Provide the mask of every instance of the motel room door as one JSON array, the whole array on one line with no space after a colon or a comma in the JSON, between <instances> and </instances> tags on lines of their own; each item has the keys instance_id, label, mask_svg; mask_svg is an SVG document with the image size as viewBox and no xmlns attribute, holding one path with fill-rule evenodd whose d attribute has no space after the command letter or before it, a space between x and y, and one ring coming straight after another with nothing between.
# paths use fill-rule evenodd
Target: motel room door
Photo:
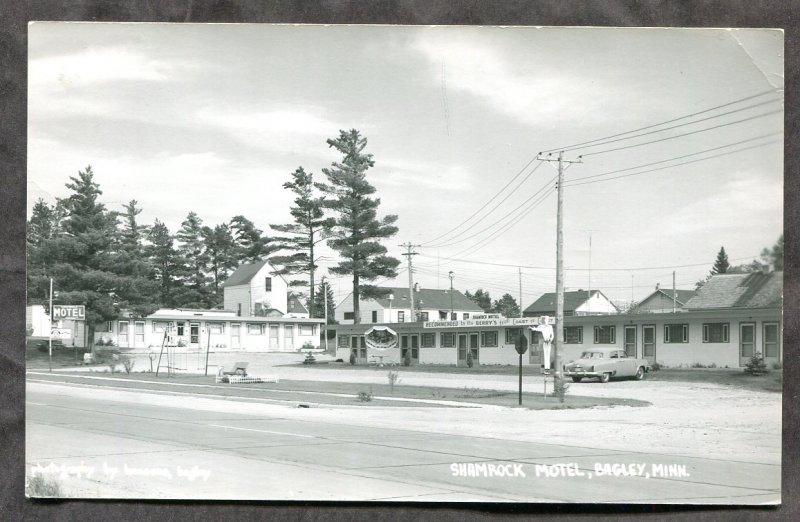
<instances>
[{"instance_id":1,"label":"motel room door","mask_svg":"<svg viewBox=\"0 0 800 522\"><path fill-rule=\"evenodd\" d=\"M624 344L626 355L631 358L637 358L637 327L634 325L626 325L624 328Z\"/></svg>"},{"instance_id":2,"label":"motel room door","mask_svg":"<svg viewBox=\"0 0 800 522\"><path fill-rule=\"evenodd\" d=\"M458 349L458 365L466 365L466 358L468 342L468 338L467 334L461 333L457 335Z\"/></svg>"},{"instance_id":3,"label":"motel room door","mask_svg":"<svg viewBox=\"0 0 800 522\"><path fill-rule=\"evenodd\" d=\"M781 340L779 322L763 322L762 347L762 356L769 369L772 365L780 361L780 353L781 349L780 342Z\"/></svg>"},{"instance_id":4,"label":"motel room door","mask_svg":"<svg viewBox=\"0 0 800 522\"><path fill-rule=\"evenodd\" d=\"M656 362L656 329L655 325L643 325L642 328L643 348L643 352L642 354L643 358L647 359L648 363L652 365Z\"/></svg>"},{"instance_id":5,"label":"motel room door","mask_svg":"<svg viewBox=\"0 0 800 522\"><path fill-rule=\"evenodd\" d=\"M419 363L419 334L405 334L401 336L401 358L405 360L406 352L410 349L411 351L411 360L412 364Z\"/></svg>"},{"instance_id":6,"label":"motel room door","mask_svg":"<svg viewBox=\"0 0 800 522\"><path fill-rule=\"evenodd\" d=\"M241 324L237 323L233 323L231 326L231 350L239 350L241 347Z\"/></svg>"},{"instance_id":7,"label":"motel room door","mask_svg":"<svg viewBox=\"0 0 800 522\"><path fill-rule=\"evenodd\" d=\"M200 323L191 322L190 325L190 337L189 346L190 348L199 349L200 345Z\"/></svg>"},{"instance_id":8,"label":"motel room door","mask_svg":"<svg viewBox=\"0 0 800 522\"><path fill-rule=\"evenodd\" d=\"M745 367L749 362L756 350L756 336L755 338L756 327L755 323L740 323L739 342L740 340L740 366Z\"/></svg>"},{"instance_id":9,"label":"motel room door","mask_svg":"<svg viewBox=\"0 0 800 522\"><path fill-rule=\"evenodd\" d=\"M529 339L528 347L529 363L532 365L536 365L543 366L543 358L542 339L540 333L528 329Z\"/></svg>"}]
</instances>

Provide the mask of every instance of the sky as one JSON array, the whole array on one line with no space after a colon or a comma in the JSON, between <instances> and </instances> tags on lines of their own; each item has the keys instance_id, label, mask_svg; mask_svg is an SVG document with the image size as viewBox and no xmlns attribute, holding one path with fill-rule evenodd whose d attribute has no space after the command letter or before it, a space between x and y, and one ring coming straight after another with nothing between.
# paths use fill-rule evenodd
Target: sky
<instances>
[{"instance_id":1,"label":"sky","mask_svg":"<svg viewBox=\"0 0 800 522\"><path fill-rule=\"evenodd\" d=\"M29 26L28 213L39 197L50 203L68 195L67 180L91 164L107 207L116 211L133 198L141 204L144 224L162 220L174 233L191 210L212 226L241 213L269 234L269 225L290 222L291 194L281 186L300 165L324 182L321 169L340 159L325 141L355 127L366 137L376 165L366 173L381 200L379 215L398 214L398 235L382 242L406 267L402 242L415 244L414 281L427 288L449 288L451 270L456 290L485 289L496 299L509 292L525 306L555 287L556 243L556 161L537 161L537 153L565 151L564 194L564 257L566 290L599 289L613 301L642 300L659 285L689 289L706 276L723 245L733 265L758 259L762 249L773 245L783 230L783 33L777 30L479 27L151 24L35 22ZM338 301L353 289L348 277L330 278ZM401 270L396 280L378 281L383 286L408 286L408 273ZM323 267L336 264L336 253L323 248Z\"/></svg>"}]
</instances>

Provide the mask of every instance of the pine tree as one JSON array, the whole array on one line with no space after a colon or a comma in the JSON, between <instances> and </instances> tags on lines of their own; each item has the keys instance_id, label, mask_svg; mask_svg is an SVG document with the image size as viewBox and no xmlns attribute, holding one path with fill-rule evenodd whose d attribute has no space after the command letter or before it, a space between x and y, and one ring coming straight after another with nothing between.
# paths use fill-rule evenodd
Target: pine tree
<instances>
[{"instance_id":1,"label":"pine tree","mask_svg":"<svg viewBox=\"0 0 800 522\"><path fill-rule=\"evenodd\" d=\"M241 215L234 216L230 223L230 228L233 234L235 245L235 260L237 265L248 263L254 263L266 259L268 255L276 251L277 247L271 244L271 238L264 236L262 231L255 226L253 222Z\"/></svg>"},{"instance_id":2,"label":"pine tree","mask_svg":"<svg viewBox=\"0 0 800 522\"><path fill-rule=\"evenodd\" d=\"M323 281L317 287L317 292L315 292L313 300L309 299L309 304L308 308L311 317L321 318L325 318L325 297L327 294L327 303L328 319L327 324L338 324L335 318L335 311L334 294L332 289L327 281Z\"/></svg>"},{"instance_id":3,"label":"pine tree","mask_svg":"<svg viewBox=\"0 0 800 522\"><path fill-rule=\"evenodd\" d=\"M726 274L730 266L727 255L724 248L725 247L721 247L711 271L711 275L722 274Z\"/></svg>"},{"instance_id":4,"label":"pine tree","mask_svg":"<svg viewBox=\"0 0 800 522\"><path fill-rule=\"evenodd\" d=\"M117 229L112 246L113 253L111 270L120 276L120 283L116 293L118 306L128 310L136 316L145 316L154 312L159 306L159 291L158 284L151 279L152 267L149 260L145 254L143 240L148 228L138 224L137 217L142 211L139 207L137 200L132 200L127 204L123 205L125 212L118 214L114 212L114 218L121 217L123 222L122 227Z\"/></svg>"},{"instance_id":5,"label":"pine tree","mask_svg":"<svg viewBox=\"0 0 800 522\"><path fill-rule=\"evenodd\" d=\"M153 277L159 287L159 302L163 306L172 308L178 306L175 295L178 282L178 275L181 269L179 254L174 246L174 240L165 224L157 219L148 234L149 244L146 249L147 254L150 260L153 272Z\"/></svg>"},{"instance_id":6,"label":"pine tree","mask_svg":"<svg viewBox=\"0 0 800 522\"><path fill-rule=\"evenodd\" d=\"M208 276L209 268L209 260L203 240L202 231L202 219L194 212L190 212L182 224L176 235L182 268L179 275L183 286L178 295L180 306L194 308L205 308L209 306L210 296L210 290L208 284L211 280Z\"/></svg>"},{"instance_id":7,"label":"pine tree","mask_svg":"<svg viewBox=\"0 0 800 522\"><path fill-rule=\"evenodd\" d=\"M492 311L492 301L489 293L479 288L474 294L470 294L468 290L465 295L479 306L484 312L488 313Z\"/></svg>"},{"instance_id":8,"label":"pine tree","mask_svg":"<svg viewBox=\"0 0 800 522\"><path fill-rule=\"evenodd\" d=\"M366 171L375 164L371 154L363 153L368 141L356 130L346 131L340 131L338 138L327 140L328 145L343 154L342 162L333 162L331 167L323 169L329 183L316 185L329 196L324 200L324 207L333 211L336 216L330 229L331 238L327 244L342 257L339 264L329 269L333 274L342 275L352 274L354 319L356 324L360 322L360 298L373 297L383 294L377 287L367 284L381 277L396 278L399 260L387 255L387 249L378 241L394 236L398 230L394 224L397 220L397 215L388 215L379 219L377 214L380 198L369 197L377 191L366 179Z\"/></svg>"},{"instance_id":9,"label":"pine tree","mask_svg":"<svg viewBox=\"0 0 800 522\"><path fill-rule=\"evenodd\" d=\"M223 302L220 286L237 265L234 239L230 227L226 224L215 225L213 229L209 227L203 227L202 232L206 254L208 258L211 275L213 293L212 306L220 306Z\"/></svg>"},{"instance_id":10,"label":"pine tree","mask_svg":"<svg viewBox=\"0 0 800 522\"><path fill-rule=\"evenodd\" d=\"M520 316L520 308L513 296L507 293L498 300L494 301L492 308L493 312L502 314L504 317L511 318Z\"/></svg>"},{"instance_id":11,"label":"pine tree","mask_svg":"<svg viewBox=\"0 0 800 522\"><path fill-rule=\"evenodd\" d=\"M290 213L294 219L294 223L269 226L275 230L290 236L278 238L282 249L290 251L289 255L270 257L270 263L274 266L281 266L276 272L277 275L287 275L308 274L308 280L293 280L288 283L293 287L309 287L310 301L314 302L315 290L315 272L318 267L315 252L316 245L328 237L323 231L333 225L333 219L325 218L322 205L323 199L315 194L312 174L299 167L292 175L292 180L282 186L295 194L294 206L290 208ZM312 317L320 317L312 312Z\"/></svg>"}]
</instances>

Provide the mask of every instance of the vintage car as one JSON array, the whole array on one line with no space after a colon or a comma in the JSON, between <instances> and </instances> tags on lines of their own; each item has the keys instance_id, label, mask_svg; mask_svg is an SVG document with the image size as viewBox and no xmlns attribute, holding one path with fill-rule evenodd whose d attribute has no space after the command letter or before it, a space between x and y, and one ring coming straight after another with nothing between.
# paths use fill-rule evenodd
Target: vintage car
<instances>
[{"instance_id":1,"label":"vintage car","mask_svg":"<svg viewBox=\"0 0 800 522\"><path fill-rule=\"evenodd\" d=\"M628 356L623 349L615 348L593 348L583 352L579 359L567 363L564 367L564 376L571 377L574 382L579 382L586 377L594 377L599 378L600 382L606 383L612 378L622 378L626 377L641 380L646 372L650 371L651 367L646 359L639 359Z\"/></svg>"}]
</instances>

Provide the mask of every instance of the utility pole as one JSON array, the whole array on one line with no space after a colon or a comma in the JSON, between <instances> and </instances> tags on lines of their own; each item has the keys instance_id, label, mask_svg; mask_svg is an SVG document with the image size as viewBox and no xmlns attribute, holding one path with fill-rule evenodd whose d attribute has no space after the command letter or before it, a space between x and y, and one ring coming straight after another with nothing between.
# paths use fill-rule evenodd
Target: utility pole
<instances>
[{"instance_id":1,"label":"utility pole","mask_svg":"<svg viewBox=\"0 0 800 522\"><path fill-rule=\"evenodd\" d=\"M541 152L536 156L539 161L557 162L558 177L557 186L557 229L556 296L555 342L553 346L555 363L554 376L556 380L562 381L561 349L563 341L564 287L563 244L563 202L564 196L563 191L564 173L565 169L564 164L568 167L575 163L582 163L581 156L574 160L565 160L563 151L559 151L557 159L551 158L552 152L543 157Z\"/></svg>"},{"instance_id":2,"label":"utility pole","mask_svg":"<svg viewBox=\"0 0 800 522\"><path fill-rule=\"evenodd\" d=\"M676 273L677 272L673 271L673 286L673 313L676 313Z\"/></svg>"},{"instance_id":3,"label":"utility pole","mask_svg":"<svg viewBox=\"0 0 800 522\"><path fill-rule=\"evenodd\" d=\"M522 318L523 316L522 293L522 276L521 267L518 267L519 285L519 317Z\"/></svg>"},{"instance_id":4,"label":"utility pole","mask_svg":"<svg viewBox=\"0 0 800 522\"><path fill-rule=\"evenodd\" d=\"M454 308L453 301L453 285L454 273L453 271L449 271L450 287L450 315L449 319L452 320L452 316L454 311L453 308Z\"/></svg>"},{"instance_id":5,"label":"utility pole","mask_svg":"<svg viewBox=\"0 0 800 522\"><path fill-rule=\"evenodd\" d=\"M324 307L325 327L324 332L325 344L325 348L326 354L328 351L328 312L327 289L326 276L323 275L321 279L322 285L321 289L323 293L324 297Z\"/></svg>"},{"instance_id":6,"label":"utility pole","mask_svg":"<svg viewBox=\"0 0 800 522\"><path fill-rule=\"evenodd\" d=\"M411 315L410 319L411 323L416 321L415 310L414 291L412 263L412 256L419 254L413 251L413 248L422 246L420 245L414 245L408 242L400 245L398 245L407 249L406 253L400 254L407 257L408 265L409 289L409 295L410 311Z\"/></svg>"},{"instance_id":7,"label":"utility pole","mask_svg":"<svg viewBox=\"0 0 800 522\"><path fill-rule=\"evenodd\" d=\"M49 293L49 304L50 326L48 345L49 359L49 371L52 372L52 340L53 318L53 278L50 278Z\"/></svg>"}]
</instances>

